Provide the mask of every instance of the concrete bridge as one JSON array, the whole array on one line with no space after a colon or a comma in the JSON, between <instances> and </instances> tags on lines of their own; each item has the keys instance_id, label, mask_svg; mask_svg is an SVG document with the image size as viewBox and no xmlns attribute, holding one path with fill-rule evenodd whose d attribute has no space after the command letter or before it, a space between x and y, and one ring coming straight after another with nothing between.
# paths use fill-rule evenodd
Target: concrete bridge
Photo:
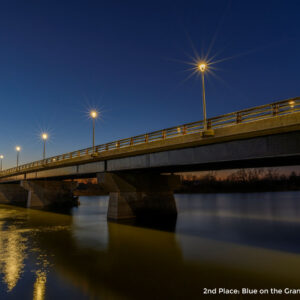
<instances>
[{"instance_id":1,"label":"concrete bridge","mask_svg":"<svg viewBox=\"0 0 300 300\"><path fill-rule=\"evenodd\" d=\"M173 216L177 213L173 192L180 184L179 177L169 173L189 171L234 168L296 165L300 164L300 97L297 97L212 118L207 120L207 131L202 121L186 124L117 141L44 159L26 164L0 172L0 203L21 203L27 207L38 208L53 204L74 205L73 192L76 188L76 182L70 181L75 178L97 177L99 183L110 195L108 217L112 219L118 219L149 215L168 215Z\"/></svg>"}]
</instances>

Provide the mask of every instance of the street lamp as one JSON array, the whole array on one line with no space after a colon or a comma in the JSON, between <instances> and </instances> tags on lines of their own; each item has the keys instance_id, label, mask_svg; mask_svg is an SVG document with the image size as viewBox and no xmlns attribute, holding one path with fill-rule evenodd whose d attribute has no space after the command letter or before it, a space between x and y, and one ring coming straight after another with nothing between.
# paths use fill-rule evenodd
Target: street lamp
<instances>
[{"instance_id":1,"label":"street lamp","mask_svg":"<svg viewBox=\"0 0 300 300\"><path fill-rule=\"evenodd\" d=\"M92 110L91 112L90 110L90 116L93 120L93 135L92 139L93 155L95 152L95 120L98 116L98 112L96 110Z\"/></svg>"},{"instance_id":2,"label":"street lamp","mask_svg":"<svg viewBox=\"0 0 300 300\"><path fill-rule=\"evenodd\" d=\"M203 136L213 136L214 134L214 130L210 129L207 128L207 119L206 108L205 89L204 74L207 70L208 68L208 64L205 62L201 62L197 65L199 72L200 70L202 81L202 91L203 109L203 120L204 124Z\"/></svg>"},{"instance_id":3,"label":"street lamp","mask_svg":"<svg viewBox=\"0 0 300 300\"><path fill-rule=\"evenodd\" d=\"M0 155L1 162L0 165L0 171L2 171L2 161L4 157L3 155Z\"/></svg>"},{"instance_id":4,"label":"street lamp","mask_svg":"<svg viewBox=\"0 0 300 300\"><path fill-rule=\"evenodd\" d=\"M21 147L20 146L16 146L16 148L15 148L17 152L17 168L19 164L19 154L21 150Z\"/></svg>"},{"instance_id":5,"label":"street lamp","mask_svg":"<svg viewBox=\"0 0 300 300\"><path fill-rule=\"evenodd\" d=\"M43 142L43 159L45 159L46 155L46 141L48 138L48 134L46 133L42 133L41 138L42 136Z\"/></svg>"},{"instance_id":6,"label":"street lamp","mask_svg":"<svg viewBox=\"0 0 300 300\"><path fill-rule=\"evenodd\" d=\"M205 72L207 68L207 64L203 62L201 62L200 64L199 62L198 69L200 70L202 79L202 92L203 108L204 126L204 131L208 130L207 129L207 124L206 107L205 92L204 75Z\"/></svg>"}]
</instances>

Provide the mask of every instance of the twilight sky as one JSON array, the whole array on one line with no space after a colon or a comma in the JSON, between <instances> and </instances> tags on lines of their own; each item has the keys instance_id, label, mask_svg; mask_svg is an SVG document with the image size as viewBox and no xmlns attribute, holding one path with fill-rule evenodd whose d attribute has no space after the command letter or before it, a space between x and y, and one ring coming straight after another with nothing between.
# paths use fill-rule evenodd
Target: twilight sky
<instances>
[{"instance_id":1,"label":"twilight sky","mask_svg":"<svg viewBox=\"0 0 300 300\"><path fill-rule=\"evenodd\" d=\"M209 52L209 56L217 55L214 60L224 60L215 65L214 75L208 76L206 89L208 117L300 95L299 73L300 33L300 1L261 0L257 1L220 0L100 1L54 1L11 0L0 2L0 89L1 109L0 154L5 155L4 168L15 166L16 154L14 149L16 145L22 146L21 163L40 159L42 155L42 144L38 136L44 129L50 133L50 140L47 146L47 156L50 156L91 146L92 123L87 114L88 110L94 107L103 111L103 119L96 123L96 144L103 143L159 129L202 119L201 90L201 79L196 76L186 80L191 73L188 62L192 62L196 51L200 56Z\"/></svg>"}]
</instances>

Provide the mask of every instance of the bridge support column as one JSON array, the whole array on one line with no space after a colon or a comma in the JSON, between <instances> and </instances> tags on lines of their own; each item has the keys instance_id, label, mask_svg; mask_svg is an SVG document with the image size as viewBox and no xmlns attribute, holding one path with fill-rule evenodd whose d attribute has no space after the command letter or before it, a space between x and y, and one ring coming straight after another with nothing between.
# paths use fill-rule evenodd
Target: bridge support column
<instances>
[{"instance_id":1,"label":"bridge support column","mask_svg":"<svg viewBox=\"0 0 300 300\"><path fill-rule=\"evenodd\" d=\"M21 187L19 183L11 183L7 184L0 184L0 203L3 204L8 204L25 206L27 201L28 193L29 192L22 187Z\"/></svg>"},{"instance_id":2,"label":"bridge support column","mask_svg":"<svg viewBox=\"0 0 300 300\"><path fill-rule=\"evenodd\" d=\"M116 220L133 218L148 217L152 218L159 217L177 217L177 210L173 192L180 184L180 180L179 176L173 175L166 175L142 173L100 173L98 176L98 181L110 194L108 212L108 219Z\"/></svg>"},{"instance_id":3,"label":"bridge support column","mask_svg":"<svg viewBox=\"0 0 300 300\"><path fill-rule=\"evenodd\" d=\"M73 197L73 192L77 186L77 182L67 181L47 181L43 180L33 181L25 181L21 181L21 185L24 189L28 191L27 207L30 208L62 207L60 208L69 207L77 206L78 202L77 197Z\"/></svg>"}]
</instances>

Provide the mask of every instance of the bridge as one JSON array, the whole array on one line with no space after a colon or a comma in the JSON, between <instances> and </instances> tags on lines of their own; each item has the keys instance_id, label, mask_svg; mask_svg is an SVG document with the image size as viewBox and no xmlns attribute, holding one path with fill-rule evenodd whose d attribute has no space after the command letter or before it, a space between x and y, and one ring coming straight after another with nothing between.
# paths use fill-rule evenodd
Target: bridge
<instances>
[{"instance_id":1,"label":"bridge","mask_svg":"<svg viewBox=\"0 0 300 300\"><path fill-rule=\"evenodd\" d=\"M76 201L73 196L73 192L76 188L76 183L70 180L77 178L97 177L99 183L110 195L108 217L112 219L118 219L149 215L168 215L173 216L177 213L173 192L180 184L179 176L171 174L175 172L273 166L300 165L300 97L296 97L207 119L206 124L202 121L195 122L119 140L104 144L36 161L5 170L0 173L0 203L22 204L28 207L37 208L48 206L53 204L74 205Z\"/></svg>"}]
</instances>

